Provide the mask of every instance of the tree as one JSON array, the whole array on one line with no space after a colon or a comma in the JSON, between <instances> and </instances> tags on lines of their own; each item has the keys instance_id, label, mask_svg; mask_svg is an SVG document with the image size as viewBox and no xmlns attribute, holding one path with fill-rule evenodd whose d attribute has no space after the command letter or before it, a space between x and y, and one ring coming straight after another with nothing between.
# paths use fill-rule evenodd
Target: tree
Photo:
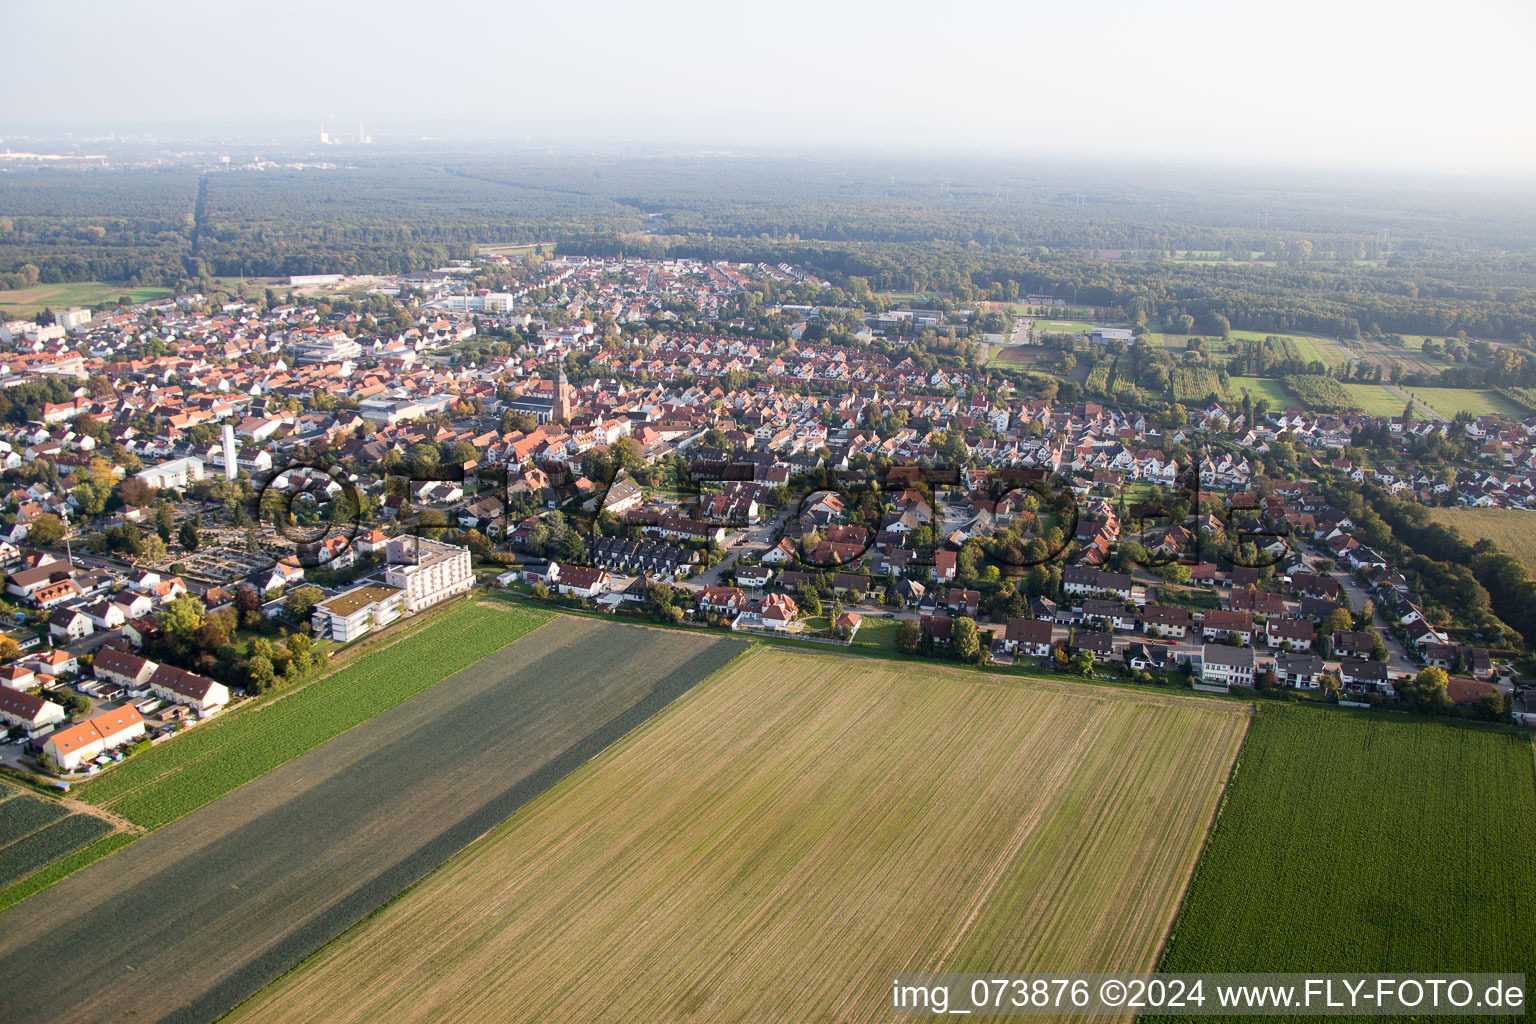
<instances>
[{"instance_id":1,"label":"tree","mask_svg":"<svg viewBox=\"0 0 1536 1024\"><path fill-rule=\"evenodd\" d=\"M969 617L961 616L955 620L954 633L954 648L958 657L962 660L974 664L979 664L983 656L979 633L975 621Z\"/></svg>"},{"instance_id":2,"label":"tree","mask_svg":"<svg viewBox=\"0 0 1536 1024\"><path fill-rule=\"evenodd\" d=\"M1071 672L1084 677L1090 676L1095 660L1092 651L1082 650L1072 657L1070 663Z\"/></svg>"},{"instance_id":3,"label":"tree","mask_svg":"<svg viewBox=\"0 0 1536 1024\"><path fill-rule=\"evenodd\" d=\"M62 539L64 531L62 520L56 515L52 513L42 513L32 518L27 524L27 538L30 542L40 545L52 545Z\"/></svg>"},{"instance_id":4,"label":"tree","mask_svg":"<svg viewBox=\"0 0 1536 1024\"><path fill-rule=\"evenodd\" d=\"M1443 669L1431 666L1421 670L1413 680L1401 684L1400 690L1405 700L1416 710L1428 713L1437 713L1449 710L1451 704L1448 694L1448 675Z\"/></svg>"},{"instance_id":5,"label":"tree","mask_svg":"<svg viewBox=\"0 0 1536 1024\"><path fill-rule=\"evenodd\" d=\"M271 687L275 679L275 670L272 662L268 657L261 655L255 655L246 662L246 674L248 682L248 689L257 694L264 692Z\"/></svg>"},{"instance_id":6,"label":"tree","mask_svg":"<svg viewBox=\"0 0 1536 1024\"><path fill-rule=\"evenodd\" d=\"M157 534L151 534L142 540L139 556L145 562L156 565L163 563L168 555L165 541Z\"/></svg>"},{"instance_id":7,"label":"tree","mask_svg":"<svg viewBox=\"0 0 1536 1024\"><path fill-rule=\"evenodd\" d=\"M188 552L196 552L200 544L200 539L197 529L191 520L183 521L178 533L178 540L181 546Z\"/></svg>"},{"instance_id":8,"label":"tree","mask_svg":"<svg viewBox=\"0 0 1536 1024\"><path fill-rule=\"evenodd\" d=\"M1319 624L1319 635L1328 636L1339 630L1351 630L1354 624L1352 615L1346 608L1335 608Z\"/></svg>"},{"instance_id":9,"label":"tree","mask_svg":"<svg viewBox=\"0 0 1536 1024\"><path fill-rule=\"evenodd\" d=\"M297 664L303 670L307 671L312 664L313 642L308 635L301 633L295 633L288 638L286 642L292 664Z\"/></svg>"},{"instance_id":10,"label":"tree","mask_svg":"<svg viewBox=\"0 0 1536 1024\"><path fill-rule=\"evenodd\" d=\"M206 618L201 625L197 627L192 636L193 641L199 650L209 652L216 651L228 643L228 634L220 623L210 618Z\"/></svg>"},{"instance_id":11,"label":"tree","mask_svg":"<svg viewBox=\"0 0 1536 1024\"><path fill-rule=\"evenodd\" d=\"M10 662L16 659L21 653L18 644L13 640L8 637L0 637L0 662Z\"/></svg>"},{"instance_id":12,"label":"tree","mask_svg":"<svg viewBox=\"0 0 1536 1024\"><path fill-rule=\"evenodd\" d=\"M169 543L174 523L174 514L171 506L162 499L156 504L155 516L156 530L162 540ZM281 496L274 488L267 491L281 500Z\"/></svg>"},{"instance_id":13,"label":"tree","mask_svg":"<svg viewBox=\"0 0 1536 1024\"><path fill-rule=\"evenodd\" d=\"M318 602L324 598L324 593L317 587L308 585L295 589L286 596L284 602L284 613L294 621L305 623L309 621L311 613Z\"/></svg>"},{"instance_id":14,"label":"tree","mask_svg":"<svg viewBox=\"0 0 1536 1024\"><path fill-rule=\"evenodd\" d=\"M921 633L918 623L911 619L905 619L898 622L894 635L894 641L897 648L902 651L909 654L915 652L921 639Z\"/></svg>"},{"instance_id":15,"label":"tree","mask_svg":"<svg viewBox=\"0 0 1536 1024\"><path fill-rule=\"evenodd\" d=\"M203 623L205 616L205 608L202 601L189 594L182 594L174 599L161 611L158 620L161 629L172 644L184 650L190 646L195 632Z\"/></svg>"}]
</instances>

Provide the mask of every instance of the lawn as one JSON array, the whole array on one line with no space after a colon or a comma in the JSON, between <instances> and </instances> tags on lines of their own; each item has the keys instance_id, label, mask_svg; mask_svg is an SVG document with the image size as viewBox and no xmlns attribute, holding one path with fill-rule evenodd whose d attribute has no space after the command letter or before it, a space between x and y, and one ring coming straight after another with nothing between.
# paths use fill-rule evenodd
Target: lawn
<instances>
[{"instance_id":1,"label":"lawn","mask_svg":"<svg viewBox=\"0 0 1536 1024\"><path fill-rule=\"evenodd\" d=\"M76 282L39 285L27 289L0 290L0 315L7 319L18 317L29 318L47 307L55 312L76 307L88 307L106 303L114 303L125 294L135 303L150 301L171 294L172 289L163 287L143 287L131 288L126 285L106 282Z\"/></svg>"},{"instance_id":2,"label":"lawn","mask_svg":"<svg viewBox=\"0 0 1536 1024\"><path fill-rule=\"evenodd\" d=\"M896 651L895 636L898 620L878 617L885 613L870 612L861 612L862 618L859 630L855 635L850 648L856 651L861 649L870 653L890 655Z\"/></svg>"},{"instance_id":3,"label":"lawn","mask_svg":"<svg viewBox=\"0 0 1536 1024\"><path fill-rule=\"evenodd\" d=\"M1000 684L948 669L757 648L560 784L421 884L237 1010L230 1021L463 1022L634 1020L886 1021L891 974L906 971L1148 970L1157 956L1249 718L1242 706L1063 683Z\"/></svg>"},{"instance_id":4,"label":"lawn","mask_svg":"<svg viewBox=\"0 0 1536 1024\"><path fill-rule=\"evenodd\" d=\"M164 826L0 915L0 1021L45 1020L58 1024L129 1020L212 1021L374 912L746 649L744 640L622 626L603 619L561 617L220 799ZM434 677L444 652L425 650L411 672ZM493 608L496 619L517 621L516 611ZM41 971L50 978L47 986L25 984ZM480 632L493 632L494 619L480 622Z\"/></svg>"},{"instance_id":5,"label":"lawn","mask_svg":"<svg viewBox=\"0 0 1536 1024\"><path fill-rule=\"evenodd\" d=\"M1405 389L1415 397L1446 417L1454 417L1458 412L1465 411L1475 416L1500 416L1519 421L1527 415L1523 409L1503 396L1491 390L1448 388L1413 387Z\"/></svg>"},{"instance_id":6,"label":"lawn","mask_svg":"<svg viewBox=\"0 0 1536 1024\"><path fill-rule=\"evenodd\" d=\"M550 616L538 610L466 604L421 630L362 655L339 670L277 701L206 724L137 756L96 780L77 787L83 799L103 806L145 827L155 828L184 815L414 695L497 650L548 621Z\"/></svg>"},{"instance_id":7,"label":"lawn","mask_svg":"<svg viewBox=\"0 0 1536 1024\"><path fill-rule=\"evenodd\" d=\"M1529 736L1406 717L1260 705L1159 971L1381 972L1490 971L1536 973L1536 892L1519 866L1536 846L1536 791L1533 787L1533 747Z\"/></svg>"},{"instance_id":8,"label":"lawn","mask_svg":"<svg viewBox=\"0 0 1536 1024\"><path fill-rule=\"evenodd\" d=\"M1430 516L1436 522L1454 528L1470 542L1486 539L1492 541L1502 550L1536 573L1536 511L1499 508L1461 508L1447 509L1435 508L1430 510Z\"/></svg>"}]
</instances>

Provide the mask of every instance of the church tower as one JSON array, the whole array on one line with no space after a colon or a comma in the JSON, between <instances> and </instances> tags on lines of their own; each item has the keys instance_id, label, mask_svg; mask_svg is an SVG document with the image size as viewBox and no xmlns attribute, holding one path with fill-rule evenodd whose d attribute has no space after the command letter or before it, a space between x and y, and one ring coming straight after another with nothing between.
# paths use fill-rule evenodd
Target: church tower
<instances>
[{"instance_id":1,"label":"church tower","mask_svg":"<svg viewBox=\"0 0 1536 1024\"><path fill-rule=\"evenodd\" d=\"M568 425L571 415L571 398L570 387L562 365L557 371L554 388L554 393L551 411L551 418L556 421Z\"/></svg>"}]
</instances>

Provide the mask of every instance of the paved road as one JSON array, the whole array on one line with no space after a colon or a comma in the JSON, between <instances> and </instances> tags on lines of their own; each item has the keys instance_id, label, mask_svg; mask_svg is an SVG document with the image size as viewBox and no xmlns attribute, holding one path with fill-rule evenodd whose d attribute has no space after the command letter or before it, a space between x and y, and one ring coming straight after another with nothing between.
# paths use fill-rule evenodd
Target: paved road
<instances>
[{"instance_id":1,"label":"paved road","mask_svg":"<svg viewBox=\"0 0 1536 1024\"><path fill-rule=\"evenodd\" d=\"M1388 621L1381 609L1379 602L1375 602L1374 623L1389 651L1388 669L1391 674L1415 675L1421 667L1408 656L1403 645L1391 631ZM1366 588L1362 587L1351 574L1338 567L1329 573L1341 586L1347 596L1353 611L1359 612L1366 600L1374 600ZM1303 556L1308 558L1308 565L1314 567L1315 557L1330 557L1326 556Z\"/></svg>"}]
</instances>

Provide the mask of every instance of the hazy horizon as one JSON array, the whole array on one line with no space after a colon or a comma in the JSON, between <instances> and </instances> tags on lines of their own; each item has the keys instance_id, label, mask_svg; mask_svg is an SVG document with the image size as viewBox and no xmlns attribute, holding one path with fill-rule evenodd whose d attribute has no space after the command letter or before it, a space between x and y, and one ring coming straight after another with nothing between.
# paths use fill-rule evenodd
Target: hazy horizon
<instances>
[{"instance_id":1,"label":"hazy horizon","mask_svg":"<svg viewBox=\"0 0 1536 1024\"><path fill-rule=\"evenodd\" d=\"M1525 175L1536 160L1536 134L1524 130L1523 48L1536 34L1536 9L1510 0L1468 0L1450 22L1424 2L1386 5L1301 0L1280 18L1206 0L1187 0L1149 11L1119 0L1087 10L966 0L940 9L899 2L869 13L793 0L767 17L690 0L645 9L584 2L527 10L456 0L425 7L385 0L360 13L336 2L208 7L167 0L125 6L87 0L77 5L12 7L7 18L10 39L70 39L70 46L18 46L10 61L20 100L5 122L10 133L125 131L144 126L289 126L294 140L326 123L346 133L362 120L381 142L470 128L510 142L790 148L1058 159L1115 157L1135 161Z\"/></svg>"}]
</instances>

